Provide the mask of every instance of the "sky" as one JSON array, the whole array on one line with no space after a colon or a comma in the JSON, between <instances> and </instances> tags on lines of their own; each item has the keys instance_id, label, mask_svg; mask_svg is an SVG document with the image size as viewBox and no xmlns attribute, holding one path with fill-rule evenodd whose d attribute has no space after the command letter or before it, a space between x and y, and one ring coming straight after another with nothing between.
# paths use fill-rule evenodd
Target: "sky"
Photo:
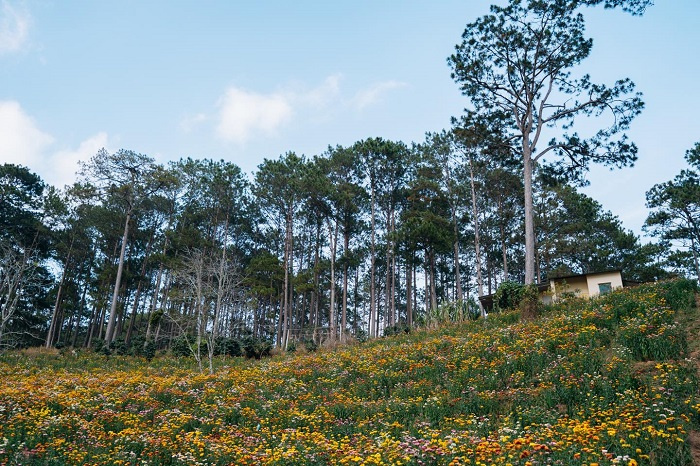
<instances>
[{"instance_id":1,"label":"sky","mask_svg":"<svg viewBox=\"0 0 700 466\"><path fill-rule=\"evenodd\" d=\"M264 159L274 159L289 151L313 157L333 145L346 146L370 136L419 143L427 131L441 131L470 104L452 80L446 59L459 41L466 24L487 13L492 0L332 0L206 0L0 0L0 162L25 165L57 188L74 182L79 161L88 161L102 146L111 152L122 148L149 155L161 163L186 157L222 159L237 163L246 173L253 173ZM654 184L670 180L684 167L683 153L700 140L699 92L700 0L659 0L641 17L599 8L586 10L587 31L594 40L593 53L579 67L596 81L609 84L629 76L644 95L646 107L627 133L640 149L635 167L612 171L598 166L590 172L584 192L620 218L624 226L639 235L646 216L645 194Z\"/></svg>"}]
</instances>

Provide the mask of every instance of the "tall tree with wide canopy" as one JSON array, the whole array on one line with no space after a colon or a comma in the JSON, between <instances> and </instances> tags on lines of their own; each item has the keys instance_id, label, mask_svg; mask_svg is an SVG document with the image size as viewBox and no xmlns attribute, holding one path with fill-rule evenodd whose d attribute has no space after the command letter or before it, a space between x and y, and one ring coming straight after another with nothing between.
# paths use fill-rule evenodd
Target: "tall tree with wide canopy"
<instances>
[{"instance_id":1,"label":"tall tree with wide canopy","mask_svg":"<svg viewBox=\"0 0 700 466\"><path fill-rule=\"evenodd\" d=\"M328 160L328 180L332 187L328 195L328 202L342 232L343 240L343 255L342 259L343 274L340 338L344 340L347 324L349 266L351 260L350 243L351 237L361 229L361 222L360 215L366 201L366 192L360 185L358 169L359 161L357 152L337 146L339 147L329 149Z\"/></svg>"},{"instance_id":2,"label":"tall tree with wide canopy","mask_svg":"<svg viewBox=\"0 0 700 466\"><path fill-rule=\"evenodd\" d=\"M450 217L453 236L453 264L455 279L455 298L458 302L463 300L462 277L460 259L460 246L459 223L458 218L464 214L459 209L465 207L467 196L464 181L459 176L455 176L459 169L458 160L459 151L455 150L455 137L454 132L444 130L439 133L427 133L424 143L417 146L417 150L421 153L423 160L428 159L442 171L436 179L440 183L450 210Z\"/></svg>"},{"instance_id":3,"label":"tall tree with wide canopy","mask_svg":"<svg viewBox=\"0 0 700 466\"><path fill-rule=\"evenodd\" d=\"M380 321L376 299L377 241L376 233L378 229L377 211L379 208L384 215L387 245L386 257L387 269L387 279L385 289L385 304L389 313L389 321L395 306L394 296L390 290L397 290L394 283L395 259L395 219L399 201L399 194L404 184L410 152L404 143L387 140L380 138L369 138L355 143L350 149L359 156L359 169L365 179L370 196L370 323L370 337L377 337Z\"/></svg>"},{"instance_id":4,"label":"tall tree with wide canopy","mask_svg":"<svg viewBox=\"0 0 700 466\"><path fill-rule=\"evenodd\" d=\"M48 272L43 264L49 253L49 237L45 223L47 195L45 190L46 186L40 178L25 167L11 164L1 164L0 169L0 345L4 345L3 337L8 329L14 324L16 330L26 332L29 328L36 312L43 309L45 303L39 303L46 297ZM27 344L23 338L11 344Z\"/></svg>"},{"instance_id":5,"label":"tall tree with wide canopy","mask_svg":"<svg viewBox=\"0 0 700 466\"><path fill-rule=\"evenodd\" d=\"M283 263L284 273L282 307L278 324L277 345L286 348L291 328L292 307L291 302L292 293L290 271L292 260L293 229L296 216L303 202L302 180L308 168L306 158L298 156L292 152L288 152L278 160L271 160L265 159L263 163L259 165L255 177L254 193L264 210L268 212L272 221L276 218L282 218L285 226Z\"/></svg>"},{"instance_id":6,"label":"tall tree with wide canopy","mask_svg":"<svg viewBox=\"0 0 700 466\"><path fill-rule=\"evenodd\" d=\"M619 7L634 14L641 14L652 0L510 0L505 7L493 5L490 13L467 25L456 51L448 60L454 79L480 113L500 112L509 119L511 141L520 154L523 164L525 222L525 283L535 283L535 241L532 181L534 167L541 162L556 172L576 178L587 170L592 162L617 167L631 165L636 159L637 148L624 133L632 120L643 108L641 97L629 79L618 80L612 87L593 83L588 75L575 79L571 71L590 54L594 42L585 36L585 22L581 9L585 6L603 5L607 8ZM604 127L590 135L579 134L574 128L583 119L590 117L598 119L608 117L600 122ZM545 156L555 156L547 165Z\"/></svg>"},{"instance_id":7,"label":"tall tree with wide canopy","mask_svg":"<svg viewBox=\"0 0 700 466\"><path fill-rule=\"evenodd\" d=\"M692 258L696 276L700 278L700 143L696 143L694 147L686 152L685 158L691 168L682 170L673 180L655 185L646 193L647 207L653 209L645 223L645 229L655 236L659 237L664 240L671 241L686 247Z\"/></svg>"},{"instance_id":8,"label":"tall tree with wide canopy","mask_svg":"<svg viewBox=\"0 0 700 466\"><path fill-rule=\"evenodd\" d=\"M146 199L159 189L160 185L157 174L157 167L152 158L132 151L122 149L111 154L103 148L86 163L82 163L80 174L85 181L96 189L96 195L103 197L109 196L119 201L122 207L124 216L124 224L118 266L110 309L110 313L104 341L112 342L116 336L115 328L118 298L124 266L126 249L132 217Z\"/></svg>"}]
</instances>

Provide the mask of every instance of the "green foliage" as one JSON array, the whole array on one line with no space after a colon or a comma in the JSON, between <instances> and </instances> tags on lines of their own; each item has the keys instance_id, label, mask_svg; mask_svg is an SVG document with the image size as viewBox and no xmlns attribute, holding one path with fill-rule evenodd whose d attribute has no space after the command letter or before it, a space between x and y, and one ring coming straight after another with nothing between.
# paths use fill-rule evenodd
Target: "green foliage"
<instances>
[{"instance_id":1,"label":"green foliage","mask_svg":"<svg viewBox=\"0 0 700 466\"><path fill-rule=\"evenodd\" d=\"M303 340L304 348L305 348L307 352L314 352L318 350L318 344L312 339L308 339L308 338Z\"/></svg>"},{"instance_id":2,"label":"green foliage","mask_svg":"<svg viewBox=\"0 0 700 466\"><path fill-rule=\"evenodd\" d=\"M473 300L469 301L448 301L441 304L436 308L431 310L425 317L425 325L431 328L433 328L449 322L462 322L470 320L476 320L480 315L478 308Z\"/></svg>"},{"instance_id":3,"label":"green foliage","mask_svg":"<svg viewBox=\"0 0 700 466\"><path fill-rule=\"evenodd\" d=\"M296 352L297 348L297 343L294 339L287 344L287 352L292 353Z\"/></svg>"},{"instance_id":4,"label":"green foliage","mask_svg":"<svg viewBox=\"0 0 700 466\"><path fill-rule=\"evenodd\" d=\"M696 143L693 149L687 151L685 157L690 167L681 171L673 180L654 185L646 194L647 207L651 209L643 229L663 240L686 249L689 254L678 269L683 273L690 273L700 278L700 263L698 259L700 253L700 143ZM674 259L683 257L678 255Z\"/></svg>"},{"instance_id":5,"label":"green foliage","mask_svg":"<svg viewBox=\"0 0 700 466\"><path fill-rule=\"evenodd\" d=\"M261 359L262 357L269 356L272 349L272 341L265 339L251 336L247 336L242 339L241 345L245 356L247 358Z\"/></svg>"},{"instance_id":6,"label":"green foliage","mask_svg":"<svg viewBox=\"0 0 700 466\"><path fill-rule=\"evenodd\" d=\"M140 354L144 357L149 361L150 361L155 357L156 353L156 344L152 340L148 340L145 344Z\"/></svg>"},{"instance_id":7,"label":"green foliage","mask_svg":"<svg viewBox=\"0 0 700 466\"><path fill-rule=\"evenodd\" d=\"M224 355L234 357L238 357L242 355L242 351L240 342L236 338L218 337L215 348L215 355Z\"/></svg>"},{"instance_id":8,"label":"green foliage","mask_svg":"<svg viewBox=\"0 0 700 466\"><path fill-rule=\"evenodd\" d=\"M358 328L355 334L355 338L356 338L358 342L363 343L368 341L369 337L367 331L363 328Z\"/></svg>"},{"instance_id":9,"label":"green foliage","mask_svg":"<svg viewBox=\"0 0 700 466\"><path fill-rule=\"evenodd\" d=\"M177 337L173 339L171 343L170 350L173 356L178 357L189 357L193 355L190 348L190 342L186 336L182 335Z\"/></svg>"},{"instance_id":10,"label":"green foliage","mask_svg":"<svg viewBox=\"0 0 700 466\"><path fill-rule=\"evenodd\" d=\"M524 286L519 283L511 281L504 281L499 286L494 296L494 311L515 309L519 306L523 292Z\"/></svg>"},{"instance_id":11,"label":"green foliage","mask_svg":"<svg viewBox=\"0 0 700 466\"><path fill-rule=\"evenodd\" d=\"M520 298L519 307L521 311L521 316L526 319L531 319L537 317L541 313L543 306L539 298L538 288L536 284L530 284L523 287L520 293Z\"/></svg>"},{"instance_id":12,"label":"green foliage","mask_svg":"<svg viewBox=\"0 0 700 466\"><path fill-rule=\"evenodd\" d=\"M112 354L112 348L110 348L110 344L103 340L98 340L94 345L94 352L101 355L108 356Z\"/></svg>"},{"instance_id":13,"label":"green foliage","mask_svg":"<svg viewBox=\"0 0 700 466\"><path fill-rule=\"evenodd\" d=\"M407 334L411 332L411 327L405 323L398 323L391 326L387 326L384 330L384 336L390 336L403 334Z\"/></svg>"},{"instance_id":14,"label":"green foliage","mask_svg":"<svg viewBox=\"0 0 700 466\"><path fill-rule=\"evenodd\" d=\"M659 285L664 292L664 297L669 306L675 310L684 310L689 309L696 304L695 295L699 292L698 283L697 281L688 279L678 279L662 282Z\"/></svg>"}]
</instances>

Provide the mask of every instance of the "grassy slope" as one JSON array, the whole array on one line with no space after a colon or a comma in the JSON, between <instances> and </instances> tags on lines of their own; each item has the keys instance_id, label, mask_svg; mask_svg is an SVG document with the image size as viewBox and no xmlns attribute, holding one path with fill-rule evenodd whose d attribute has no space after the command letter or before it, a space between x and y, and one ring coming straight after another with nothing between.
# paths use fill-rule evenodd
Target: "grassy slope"
<instances>
[{"instance_id":1,"label":"grassy slope","mask_svg":"<svg viewBox=\"0 0 700 466\"><path fill-rule=\"evenodd\" d=\"M490 316L488 320L460 324L311 354L278 357L258 363L236 360L221 361L215 376L195 374L193 365L165 358L149 362L111 357L8 353L0 358L0 462L31 464L379 464L692 464L689 432L700 425L697 368L689 353L699 350L697 338L686 339L686 329L696 333L700 322L689 282L677 282L622 291L592 302L573 301L547 311L535 321L520 322L517 311Z\"/></svg>"}]
</instances>

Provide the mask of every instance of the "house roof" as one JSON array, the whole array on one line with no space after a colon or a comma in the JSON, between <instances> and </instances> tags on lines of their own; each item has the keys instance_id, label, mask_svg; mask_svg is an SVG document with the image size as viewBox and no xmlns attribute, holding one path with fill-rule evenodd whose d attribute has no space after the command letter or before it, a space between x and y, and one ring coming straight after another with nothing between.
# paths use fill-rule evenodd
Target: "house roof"
<instances>
[{"instance_id":1,"label":"house roof","mask_svg":"<svg viewBox=\"0 0 700 466\"><path fill-rule=\"evenodd\" d=\"M553 276L547 275L547 281L555 280L559 280L571 278L574 278L590 276L602 274L606 274L618 272L618 273L622 274L622 269L611 269L607 270L586 273L578 274L558 275L554 274Z\"/></svg>"}]
</instances>

